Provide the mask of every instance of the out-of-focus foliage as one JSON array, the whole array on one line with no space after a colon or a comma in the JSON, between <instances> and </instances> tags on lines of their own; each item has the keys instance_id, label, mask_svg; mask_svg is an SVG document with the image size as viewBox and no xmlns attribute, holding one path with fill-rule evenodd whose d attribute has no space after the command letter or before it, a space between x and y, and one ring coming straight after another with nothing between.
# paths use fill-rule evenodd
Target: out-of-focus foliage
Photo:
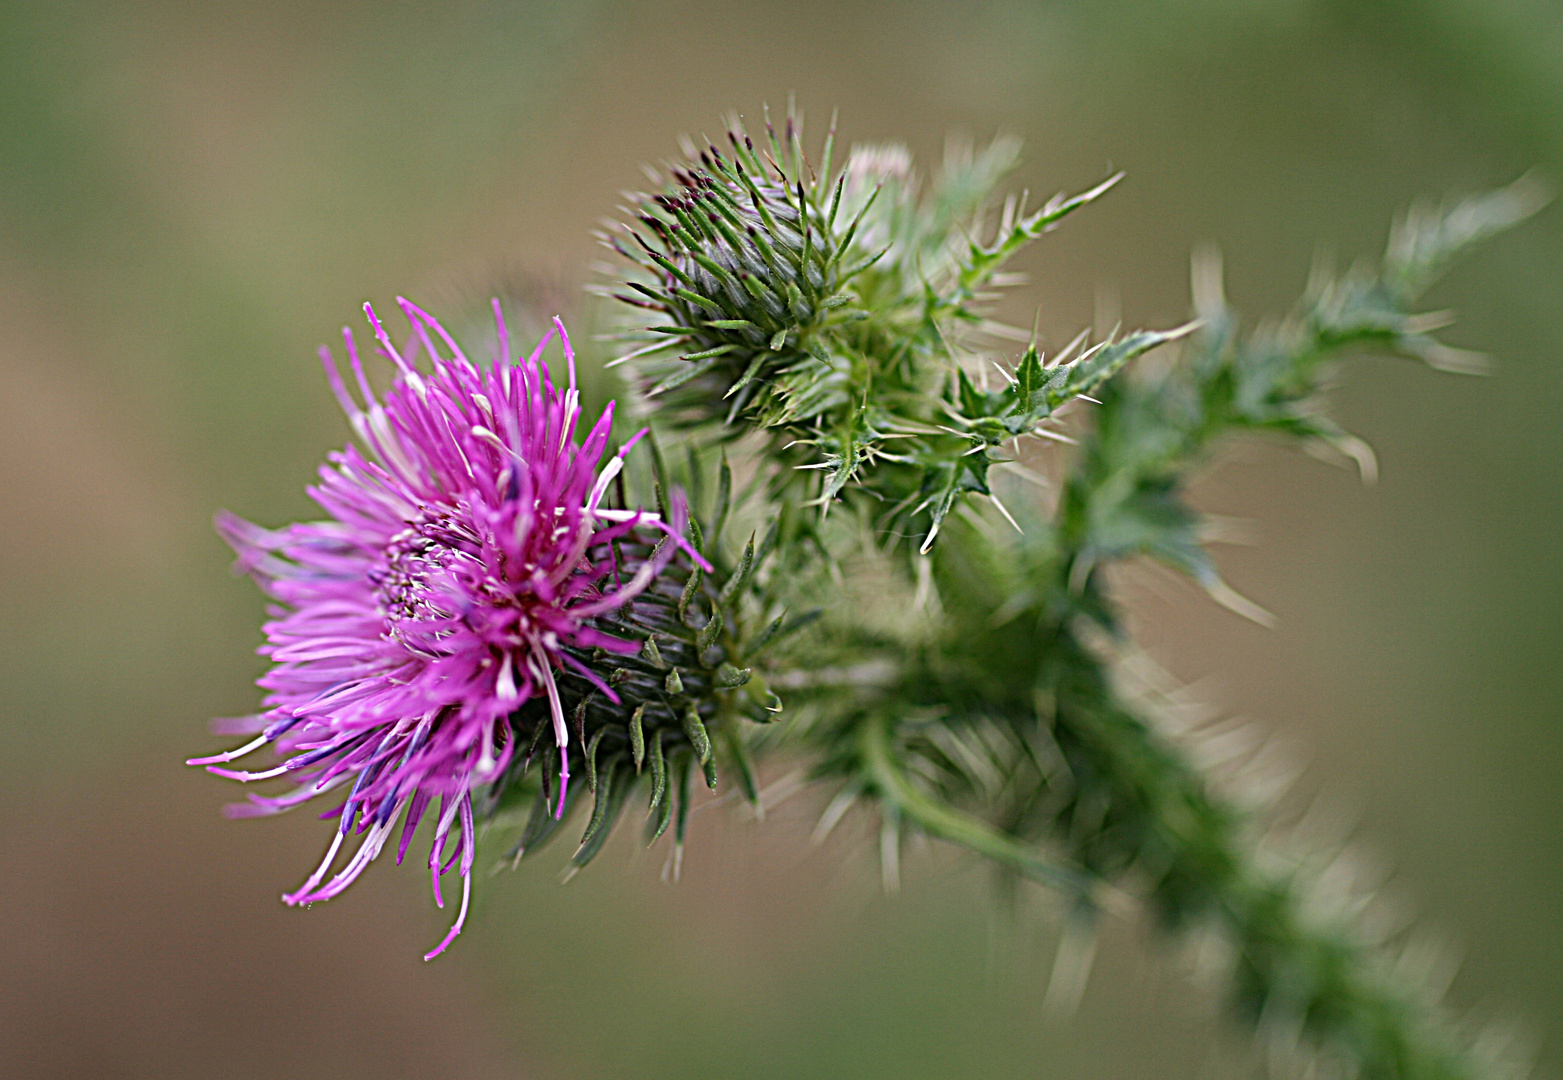
<instances>
[{"instance_id":1,"label":"out-of-focus foliage","mask_svg":"<svg viewBox=\"0 0 1563 1080\"><path fill-rule=\"evenodd\" d=\"M1180 496L1189 474L1232 432L1269 432L1326 445L1372 469L1372 453L1323 415L1320 392L1331 361L1351 349L1379 349L1462 371L1475 363L1429 336L1444 317L1415 314L1410 305L1467 246L1532 214L1547 198L1534 179L1440 210L1413 210L1395 228L1380 272L1318 273L1293 316L1245 335L1224 299L1218 260L1208 253L1195 262L1196 323L1173 332L1132 334L1046 366L1033 346L991 391L973 383L980 359L958 328L983 325L975 310L1003 259L1111 184L1029 215L1007 202L994 240L982 241L981 211L1014 151L1005 144L956 164L922 201L908 156L898 149L858 151L840 176L809 170L793 119L763 159L735 129L732 164L711 146L675 176L685 191L646 201L642 221L663 247L630 230L639 252L618 244L646 273L618 297L659 316L645 332L652 342L627 355L648 371L648 416L660 421L659 397L672 391L670 422L727 442L756 427L765 437L747 444L758 478L749 495L764 516L795 522L803 491L824 508L844 502L849 525L782 530L780 562L791 570L754 579L762 605L819 603L826 618L759 669L790 694L795 720L747 734L757 752L796 747L818 756L813 774L839 783L825 827L858 800L874 806L883 824L881 854L892 877L904 833L920 832L961 845L1022 876L1066 889L1088 911L1110 886L1139 893L1169 931L1215 926L1230 943L1227 974L1235 1011L1293 1050L1300 1043L1349 1076L1434 1079L1495 1075L1502 1069L1445 1028L1416 985L1391 977L1393 949L1376 949L1348 919L1311 916L1319 902L1305 874L1276 872L1260 849L1251 808L1220 794L1201 762L1198 733L1179 742L1116 687L1112 665L1123 635L1102 570L1116 560L1148 554L1190 574L1221 603L1261 620L1267 615L1221 582L1201 543L1201 519ZM993 494L986 477L1005 444L1030 436L1063 405L1094 393L1091 431L1073 457L1050 521L1027 514L1017 534L958 494ZM1164 344L1177 350L1148 373L1119 373L1130 358ZM909 555L896 530L924 511L930 521L919 553ZM853 586L876 560L883 565L871 590ZM674 359L645 359L675 348L692 350ZM851 215L837 232L838 204Z\"/></svg>"}]
</instances>

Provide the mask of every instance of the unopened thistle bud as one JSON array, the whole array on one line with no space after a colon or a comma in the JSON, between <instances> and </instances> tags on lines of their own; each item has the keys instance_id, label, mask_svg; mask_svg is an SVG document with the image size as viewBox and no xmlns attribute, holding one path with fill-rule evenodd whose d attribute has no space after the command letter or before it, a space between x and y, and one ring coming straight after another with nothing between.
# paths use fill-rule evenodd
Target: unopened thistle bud
<instances>
[{"instance_id":1,"label":"unopened thistle bud","mask_svg":"<svg viewBox=\"0 0 1563 1080\"><path fill-rule=\"evenodd\" d=\"M638 201L636 221L604 239L637 267L610 293L636 310L623 361L633 360L660 421L733 438L752 425L770 430L770 455L782 468L771 495L822 508L859 490L885 535L922 535L925 552L961 496L994 496L986 475L990 463L1010 460L1004 443L1045 430L1059 408L1094 388L1134 356L1187 332L1141 333L1091 346L1082 338L1048 362L1034 347L1015 363L996 367L973 349L980 341L1026 340L1025 333L988 320L996 289L1019 279L999 272L1009 258L1068 214L1112 188L1117 176L1082 194L1027 211L1024 198L1010 198L996 215L989 214L994 185L1017 161L1016 143L998 139L980 154L953 154L926 192L904 146L857 146L834 172L834 121L815 169L803 149L801 122L790 113L780 136L767 121L763 148L733 119L726 153L714 145L686 147L687 162L670 169L671 185ZM985 389L995 373L1005 387Z\"/></svg>"},{"instance_id":2,"label":"unopened thistle bud","mask_svg":"<svg viewBox=\"0 0 1563 1080\"><path fill-rule=\"evenodd\" d=\"M800 122L790 117L781 136L770 127L759 146L735 118L729 127L726 152L712 144L686 147L687 160L669 170L671 182L662 192L640 197L635 220L606 240L640 269L615 295L630 304L659 313L639 350L648 390L667 421L693 426L749 413L780 421L814 416L829 403L793 394L805 382L795 376L831 365L833 330L851 320L849 284L869 263L850 255L861 246L854 240L871 197L847 199L847 171L831 172L833 134L827 141L818 173L803 153Z\"/></svg>"}]
</instances>

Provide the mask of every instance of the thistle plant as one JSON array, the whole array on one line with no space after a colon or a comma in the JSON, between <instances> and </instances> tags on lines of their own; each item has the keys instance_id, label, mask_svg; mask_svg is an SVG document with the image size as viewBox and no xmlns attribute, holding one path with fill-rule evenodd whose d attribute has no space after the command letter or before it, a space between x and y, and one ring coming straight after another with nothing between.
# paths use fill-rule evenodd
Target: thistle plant
<instances>
[{"instance_id":1,"label":"thistle plant","mask_svg":"<svg viewBox=\"0 0 1563 1080\"><path fill-rule=\"evenodd\" d=\"M1534 212L1545 199L1534 180L1398 221L1379 271L1318 272L1292 315L1249 333L1224 300L1218 259L1196 258L1192 322L1073 342L1046 356L1031 333L993 320L1010 258L1118 182L1038 205L994 193L1019 154L1011 141L953 154L927 183L900 146L854 147L839 164L833 124L813 161L793 112L755 137L733 118L722 144L692 145L601 239L623 259L599 290L625 312L618 352L642 429L616 428L612 409L581 433L573 357L560 324L569 382L556 386L541 355L513 355L501 318L492 362L473 363L434 319L404 301L410 334L400 347L370 312L379 350L397 371L383 402L371 393L348 336L362 407L326 365L361 445L334 456L313 494L331 520L272 532L223 516L218 526L279 609L267 628L267 711L228 727L257 735L241 749L193 762L242 781L288 777L294 789L241 804L238 814L275 813L336 787L349 789L324 860L288 903L331 898L361 873L401 822L398 862L433 799L432 879L458 865L464 899L444 949L464 921L481 820L509 839L492 857L517 861L545 844L586 803L574 867L595 857L631 799L644 803L649 843L671 830L674 872L700 783L761 802L757 760L791 760L826 789L822 833L854 809L877 820L887 880L912 833L953 843L1018 878L1064 892L1086 919L1112 897L1137 896L1168 935L1218 937L1234 1013L1287 1055L1341 1075L1436 1080L1498 1075L1502 1065L1452 1026L1424 990L1396 972L1395 941L1375 942L1319 884L1310 853L1260 840L1272 805L1219 766L1226 729L1185 725L1167 697L1132 679L1136 660L1106 574L1116 562L1148 556L1189 575L1220 603L1264 622L1269 615L1223 584L1203 546L1206 524L1182 497L1189 478L1229 434L1257 430L1331 448L1372 473L1372 452L1327 418L1322 393L1336 358L1369 349L1467 371L1476 359L1431 337L1443 319L1414 312L1417 297L1462 249ZM283 759L275 768L240 773L227 762L270 745ZM364 838L328 881L349 833Z\"/></svg>"}]
</instances>

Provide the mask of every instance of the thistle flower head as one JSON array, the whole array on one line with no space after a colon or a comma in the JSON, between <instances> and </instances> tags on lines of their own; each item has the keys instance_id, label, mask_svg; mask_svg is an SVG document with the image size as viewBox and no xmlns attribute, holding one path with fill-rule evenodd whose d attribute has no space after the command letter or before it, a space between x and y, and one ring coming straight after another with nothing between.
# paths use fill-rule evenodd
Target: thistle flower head
<instances>
[{"instance_id":1,"label":"thistle flower head","mask_svg":"<svg viewBox=\"0 0 1563 1080\"><path fill-rule=\"evenodd\" d=\"M440 875L458 863L463 890L460 914L434 957L459 933L469 903L475 846L473 790L500 777L517 753L511 718L529 700L547 701L558 759L559 816L569 787L569 733L558 677L573 673L614 703L618 694L583 656L632 653L642 647L595 625L649 587L681 541L676 520L608 505L608 491L636 438L604 462L612 424L612 404L577 444L581 415L571 345L559 320L527 357L515 358L497 301L498 358L482 368L468 359L438 321L402 299L413 335L399 351L368 304L365 309L381 351L397 368L394 383L381 398L370 390L351 332L343 331L348 356L364 405L355 401L326 349L321 354L331 384L361 443L332 454L311 494L328 518L269 531L224 513L216 524L247 570L277 604L261 650L276 665L258 681L268 692L266 712L227 725L257 736L235 751L191 761L243 782L287 776L298 786L280 797L251 796L235 815L275 814L335 788L348 791L327 856L299 889L283 897L290 905L328 899L343 891L381 851L400 818L399 863L417 826L436 798L440 803L428 862L438 904ZM225 764L271 743L285 760L273 768L241 772ZM541 356L556 334L563 345L569 382L555 385ZM342 844L355 832L363 837L355 854L328 880ZM649 549L646 533L660 533L672 541ZM644 553L622 565L625 547ZM414 365L427 352L431 373Z\"/></svg>"}]
</instances>

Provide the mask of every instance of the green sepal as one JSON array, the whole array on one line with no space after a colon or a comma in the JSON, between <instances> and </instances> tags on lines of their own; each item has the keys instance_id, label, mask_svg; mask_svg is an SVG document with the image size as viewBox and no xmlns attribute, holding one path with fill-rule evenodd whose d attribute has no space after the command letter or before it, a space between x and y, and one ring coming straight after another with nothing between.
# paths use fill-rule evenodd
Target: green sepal
<instances>
[{"instance_id":1,"label":"green sepal","mask_svg":"<svg viewBox=\"0 0 1563 1080\"><path fill-rule=\"evenodd\" d=\"M831 260L834 264L850 248L858 228L883 189L884 183L878 183L867 201L854 218L845 232L838 242Z\"/></svg>"},{"instance_id":2,"label":"green sepal","mask_svg":"<svg viewBox=\"0 0 1563 1080\"><path fill-rule=\"evenodd\" d=\"M629 790L633 785L632 778L627 775L620 777L617 758L605 774L594 804L592 817L580 846L571 861L577 867L584 867L596 856L611 833L624 804Z\"/></svg>"},{"instance_id":3,"label":"green sepal","mask_svg":"<svg viewBox=\"0 0 1563 1080\"><path fill-rule=\"evenodd\" d=\"M653 736L650 756L652 779L652 789L647 811L656 810L660 804L666 791L667 767L662 748L663 729L658 729Z\"/></svg>"},{"instance_id":4,"label":"green sepal","mask_svg":"<svg viewBox=\"0 0 1563 1080\"><path fill-rule=\"evenodd\" d=\"M555 803L550 792L540 789L527 823L520 838L509 854L511 860L519 859L540 849L556 835L560 827L569 816L577 800L578 788L572 788L566 793L564 812L559 817L554 816Z\"/></svg>"},{"instance_id":5,"label":"green sepal","mask_svg":"<svg viewBox=\"0 0 1563 1080\"><path fill-rule=\"evenodd\" d=\"M733 725L728 725L723 732L723 739L726 751L738 775L738 784L746 799L754 806L759 807L759 792L752 762L741 735ZM714 772L708 772L708 785L714 788Z\"/></svg>"},{"instance_id":6,"label":"green sepal","mask_svg":"<svg viewBox=\"0 0 1563 1080\"><path fill-rule=\"evenodd\" d=\"M748 668L740 669L729 663L722 663L717 669L713 679L713 685L720 689L732 689L744 686L752 676L752 671Z\"/></svg>"},{"instance_id":7,"label":"green sepal","mask_svg":"<svg viewBox=\"0 0 1563 1080\"><path fill-rule=\"evenodd\" d=\"M715 552L730 507L732 482L731 470L724 449L720 462L716 500L711 519L710 537L711 551Z\"/></svg>"},{"instance_id":8,"label":"green sepal","mask_svg":"<svg viewBox=\"0 0 1563 1080\"><path fill-rule=\"evenodd\" d=\"M668 475L659 444L654 433L648 433L646 440L648 451L651 457L651 466L655 504L658 512L664 521L669 520L669 511L665 493Z\"/></svg>"},{"instance_id":9,"label":"green sepal","mask_svg":"<svg viewBox=\"0 0 1563 1080\"><path fill-rule=\"evenodd\" d=\"M738 393L750 383L759 371L767 357L765 352L757 352L742 374L723 395L724 400Z\"/></svg>"},{"instance_id":10,"label":"green sepal","mask_svg":"<svg viewBox=\"0 0 1563 1080\"><path fill-rule=\"evenodd\" d=\"M789 309L796 319L801 323L806 321L808 317L808 311L804 304L803 295L796 284L790 281L786 285L787 293L787 301Z\"/></svg>"},{"instance_id":11,"label":"green sepal","mask_svg":"<svg viewBox=\"0 0 1563 1080\"><path fill-rule=\"evenodd\" d=\"M702 653L714 645L724 626L723 616L720 608L714 608L710 618L697 634L696 643L697 652Z\"/></svg>"},{"instance_id":12,"label":"green sepal","mask_svg":"<svg viewBox=\"0 0 1563 1080\"><path fill-rule=\"evenodd\" d=\"M710 759L712 752L712 745L706 728L698 713L694 708L689 708L684 714L682 723L684 731L699 761L703 764Z\"/></svg>"},{"instance_id":13,"label":"green sepal","mask_svg":"<svg viewBox=\"0 0 1563 1080\"><path fill-rule=\"evenodd\" d=\"M803 628L823 616L823 608L815 608L788 620L785 612L777 617L756 637L749 642L742 655L742 660L748 660L756 656L765 648Z\"/></svg>"},{"instance_id":14,"label":"green sepal","mask_svg":"<svg viewBox=\"0 0 1563 1080\"><path fill-rule=\"evenodd\" d=\"M887 245L876 252L866 257L852 267L841 271L838 280L843 284L871 266L891 250L893 245Z\"/></svg>"},{"instance_id":15,"label":"green sepal","mask_svg":"<svg viewBox=\"0 0 1563 1080\"><path fill-rule=\"evenodd\" d=\"M730 604L746 584L755 562L755 536L751 534L736 571L728 578L719 595L719 602L724 605Z\"/></svg>"},{"instance_id":16,"label":"green sepal","mask_svg":"<svg viewBox=\"0 0 1563 1080\"><path fill-rule=\"evenodd\" d=\"M628 723L629 738L636 774L640 773L645 755L645 743L643 725L643 719L647 704L643 702L634 711Z\"/></svg>"},{"instance_id":17,"label":"green sepal","mask_svg":"<svg viewBox=\"0 0 1563 1080\"><path fill-rule=\"evenodd\" d=\"M676 609L679 621L684 622L690 604L698 592L703 576L703 572L697 564L691 571L683 589Z\"/></svg>"},{"instance_id":18,"label":"green sepal","mask_svg":"<svg viewBox=\"0 0 1563 1080\"><path fill-rule=\"evenodd\" d=\"M675 829L675 844L682 849L687 831L687 823L691 807L690 788L690 773L694 763L693 758L684 761L678 771L676 788ZM657 835L661 836L660 828Z\"/></svg>"},{"instance_id":19,"label":"green sepal","mask_svg":"<svg viewBox=\"0 0 1563 1080\"><path fill-rule=\"evenodd\" d=\"M661 762L660 773L654 771L654 797L652 807L656 813L654 824L649 827L647 833L647 846L652 845L663 835L672 819L674 798L668 790L668 766L661 754L660 737L654 747L656 754L653 762Z\"/></svg>"},{"instance_id":20,"label":"green sepal","mask_svg":"<svg viewBox=\"0 0 1563 1080\"><path fill-rule=\"evenodd\" d=\"M673 293L680 298L714 312L720 313L724 310L721 305L714 301L689 289L681 288L674 288ZM692 328L681 328L692 333L697 331ZM717 322L709 325L719 325Z\"/></svg>"},{"instance_id":21,"label":"green sepal","mask_svg":"<svg viewBox=\"0 0 1563 1080\"><path fill-rule=\"evenodd\" d=\"M607 730L605 726L596 731L586 749L585 755L587 771L588 789L594 794L597 790L598 779L597 777L596 758L597 750Z\"/></svg>"},{"instance_id":22,"label":"green sepal","mask_svg":"<svg viewBox=\"0 0 1563 1080\"><path fill-rule=\"evenodd\" d=\"M709 370L715 365L720 356L712 356L706 359L694 362L682 368L647 391L647 397L655 396L678 387Z\"/></svg>"},{"instance_id":23,"label":"green sepal","mask_svg":"<svg viewBox=\"0 0 1563 1080\"><path fill-rule=\"evenodd\" d=\"M647 638L643 644L640 655L649 664L656 668L661 669L666 666L655 640L655 634Z\"/></svg>"},{"instance_id":24,"label":"green sepal","mask_svg":"<svg viewBox=\"0 0 1563 1080\"><path fill-rule=\"evenodd\" d=\"M548 724L538 724L535 729L526 754L523 760L519 774L520 777L525 777L544 733L550 728ZM512 714L512 723L513 721L516 714Z\"/></svg>"}]
</instances>

